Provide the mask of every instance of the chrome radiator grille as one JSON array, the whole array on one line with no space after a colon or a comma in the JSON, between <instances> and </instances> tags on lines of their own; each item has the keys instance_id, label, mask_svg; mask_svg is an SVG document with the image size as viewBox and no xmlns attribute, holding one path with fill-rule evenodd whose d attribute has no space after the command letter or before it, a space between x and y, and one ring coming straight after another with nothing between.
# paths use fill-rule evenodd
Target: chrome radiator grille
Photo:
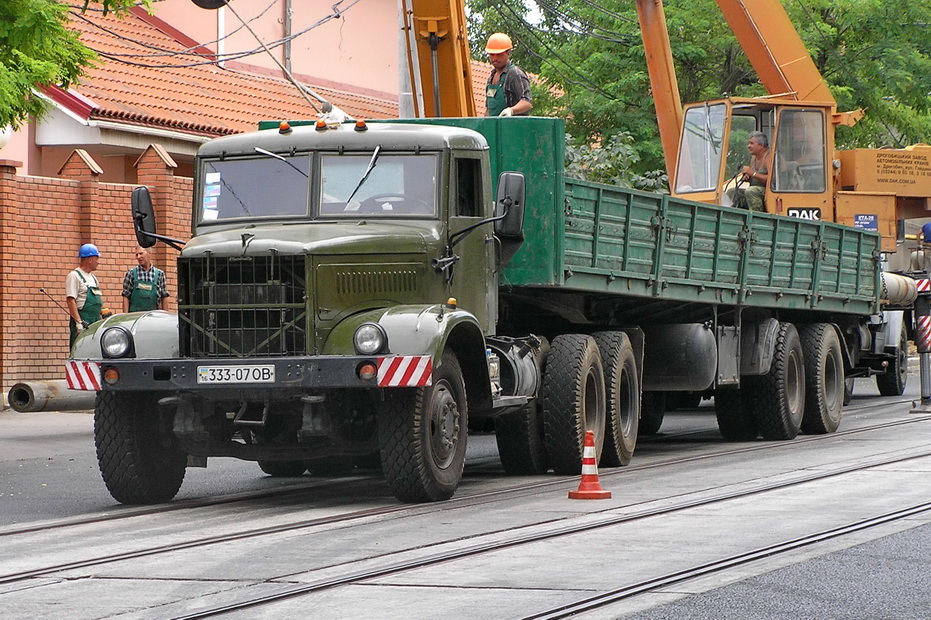
<instances>
[{"instance_id":1,"label":"chrome radiator grille","mask_svg":"<svg viewBox=\"0 0 931 620\"><path fill-rule=\"evenodd\" d=\"M305 261L303 256L271 256L250 257L205 257L179 259L179 275L180 285L179 304L181 351L184 356L199 357L250 357L300 355L307 353L307 314L305 300Z\"/></svg>"}]
</instances>

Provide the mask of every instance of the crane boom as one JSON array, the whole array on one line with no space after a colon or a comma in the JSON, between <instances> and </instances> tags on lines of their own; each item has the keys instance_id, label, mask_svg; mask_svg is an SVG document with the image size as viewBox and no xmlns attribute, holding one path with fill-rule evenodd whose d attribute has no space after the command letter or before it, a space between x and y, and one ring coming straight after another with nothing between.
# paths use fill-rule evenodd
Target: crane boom
<instances>
[{"instance_id":1,"label":"crane boom","mask_svg":"<svg viewBox=\"0 0 931 620\"><path fill-rule=\"evenodd\" d=\"M741 0L716 0L721 11L768 93L802 101L834 103L834 98L795 28L779 1L765 2Z\"/></svg>"},{"instance_id":2,"label":"crane boom","mask_svg":"<svg viewBox=\"0 0 931 620\"><path fill-rule=\"evenodd\" d=\"M466 28L466 17L464 0L400 0L400 9L403 14L404 41L406 46L411 83L415 89L417 84L424 85L420 94L424 109L415 109L415 115L422 117L452 117L475 116L476 110L472 86L471 65ZM416 108L418 97L416 92L414 99Z\"/></svg>"}]
</instances>

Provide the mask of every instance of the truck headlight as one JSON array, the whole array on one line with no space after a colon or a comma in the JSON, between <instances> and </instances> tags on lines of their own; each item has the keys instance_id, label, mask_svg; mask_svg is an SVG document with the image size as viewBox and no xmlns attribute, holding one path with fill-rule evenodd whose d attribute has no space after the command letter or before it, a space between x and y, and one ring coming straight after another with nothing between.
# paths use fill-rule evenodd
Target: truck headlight
<instances>
[{"instance_id":1,"label":"truck headlight","mask_svg":"<svg viewBox=\"0 0 931 620\"><path fill-rule=\"evenodd\" d=\"M365 355L372 355L387 350L387 335L382 327L376 323L364 323L357 328L353 337L354 346L357 353Z\"/></svg>"},{"instance_id":2,"label":"truck headlight","mask_svg":"<svg viewBox=\"0 0 931 620\"><path fill-rule=\"evenodd\" d=\"M132 337L128 331L121 327L112 327L103 331L100 339L100 343L103 356L107 358L119 358L127 356L132 350L133 341Z\"/></svg>"}]
</instances>

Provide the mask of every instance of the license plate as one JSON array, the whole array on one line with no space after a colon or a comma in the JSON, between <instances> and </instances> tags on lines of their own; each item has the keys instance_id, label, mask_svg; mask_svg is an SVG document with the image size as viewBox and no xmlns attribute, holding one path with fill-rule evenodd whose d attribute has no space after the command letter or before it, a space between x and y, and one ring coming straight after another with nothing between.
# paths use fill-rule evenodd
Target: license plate
<instances>
[{"instance_id":1,"label":"license plate","mask_svg":"<svg viewBox=\"0 0 931 620\"><path fill-rule=\"evenodd\" d=\"M198 366L197 384L229 384L252 383L273 383L275 379L275 365L231 365L227 366Z\"/></svg>"}]
</instances>

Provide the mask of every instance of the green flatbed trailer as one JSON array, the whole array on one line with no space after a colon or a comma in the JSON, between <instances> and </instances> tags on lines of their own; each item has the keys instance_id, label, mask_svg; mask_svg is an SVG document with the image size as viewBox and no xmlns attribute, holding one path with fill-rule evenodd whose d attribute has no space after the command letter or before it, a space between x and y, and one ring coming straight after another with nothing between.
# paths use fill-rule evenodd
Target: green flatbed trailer
<instances>
[{"instance_id":1,"label":"green flatbed trailer","mask_svg":"<svg viewBox=\"0 0 931 620\"><path fill-rule=\"evenodd\" d=\"M195 182L193 236L179 256L179 315L132 313L99 321L78 338L70 362L100 369L97 440L103 476L114 498L131 504L167 501L179 490L186 463L204 465L211 455L257 460L265 473L277 476L342 471L379 461L395 496L404 501L436 501L452 496L462 476L467 429L494 429L504 470L512 474L579 473L586 431L592 430L601 467L629 463L640 433L658 431L668 394L714 395L719 426L726 439L791 439L797 432L833 432L840 421L846 371L889 362L880 327L879 236L868 231L725 208L565 178L563 124L556 118L469 118L312 128L298 124L214 140L200 148ZM155 232L149 193L141 187L134 198L134 218L142 244Z\"/></svg>"}]
</instances>

